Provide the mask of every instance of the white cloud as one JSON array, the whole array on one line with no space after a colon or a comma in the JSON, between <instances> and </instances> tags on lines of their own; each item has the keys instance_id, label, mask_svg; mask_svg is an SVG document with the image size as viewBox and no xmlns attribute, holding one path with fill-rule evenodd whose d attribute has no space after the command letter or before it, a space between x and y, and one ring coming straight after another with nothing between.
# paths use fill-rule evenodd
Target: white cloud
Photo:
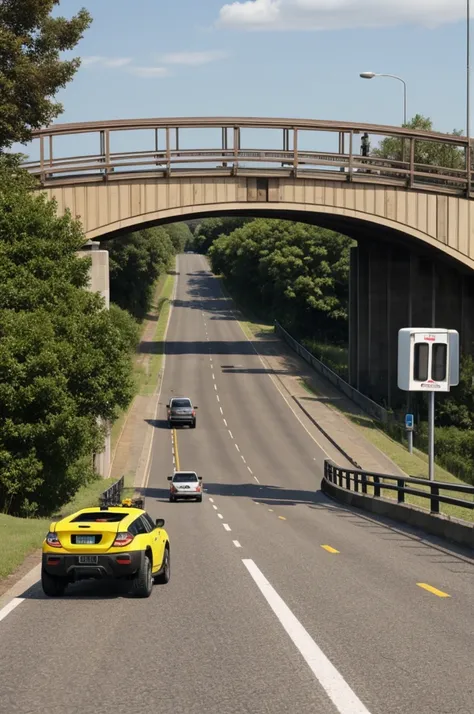
<instances>
[{"instance_id":1,"label":"white cloud","mask_svg":"<svg viewBox=\"0 0 474 714\"><path fill-rule=\"evenodd\" d=\"M406 24L434 27L464 19L466 14L466 0L239 0L223 5L220 11L218 25L224 27L253 30L329 30L385 27Z\"/></svg>"},{"instance_id":2,"label":"white cloud","mask_svg":"<svg viewBox=\"0 0 474 714\"><path fill-rule=\"evenodd\" d=\"M99 56L89 56L81 59L82 66L98 65L109 68L119 68L127 65L131 63L132 59L127 57L123 57L111 58Z\"/></svg>"},{"instance_id":3,"label":"white cloud","mask_svg":"<svg viewBox=\"0 0 474 714\"><path fill-rule=\"evenodd\" d=\"M182 52L166 54L162 57L162 61L166 64L171 64L197 66L208 64L219 60L224 59L228 56L225 52L215 51L203 51L199 52Z\"/></svg>"},{"instance_id":4,"label":"white cloud","mask_svg":"<svg viewBox=\"0 0 474 714\"><path fill-rule=\"evenodd\" d=\"M145 77L149 78L158 77L164 77L169 74L169 70L165 67L153 66L149 66L147 67L130 67L129 71L133 74L140 77Z\"/></svg>"}]
</instances>

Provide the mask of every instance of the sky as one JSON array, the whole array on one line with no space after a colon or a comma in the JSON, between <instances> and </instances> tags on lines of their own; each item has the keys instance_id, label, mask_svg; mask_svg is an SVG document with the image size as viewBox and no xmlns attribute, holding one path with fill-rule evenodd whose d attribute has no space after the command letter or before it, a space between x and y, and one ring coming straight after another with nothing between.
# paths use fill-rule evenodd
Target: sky
<instances>
[{"instance_id":1,"label":"sky","mask_svg":"<svg viewBox=\"0 0 474 714\"><path fill-rule=\"evenodd\" d=\"M56 13L69 17L85 6L93 17L93 23L72 55L82 57L82 65L72 82L57 95L65 109L58 122L86 121L125 118L200 116L249 116L310 118L400 125L403 117L402 84L392 79L360 80L360 71L395 74L404 78L408 85L408 116L420 113L432 118L436 130L466 129L466 0L253 0L229 2L213 0L62 0Z\"/></svg>"}]
</instances>

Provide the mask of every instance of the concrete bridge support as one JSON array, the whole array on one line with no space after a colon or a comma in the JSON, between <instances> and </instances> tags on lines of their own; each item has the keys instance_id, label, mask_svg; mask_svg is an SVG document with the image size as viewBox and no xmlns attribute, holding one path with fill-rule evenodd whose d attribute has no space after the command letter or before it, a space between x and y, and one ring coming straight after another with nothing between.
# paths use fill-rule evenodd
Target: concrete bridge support
<instances>
[{"instance_id":1,"label":"concrete bridge support","mask_svg":"<svg viewBox=\"0 0 474 714\"><path fill-rule=\"evenodd\" d=\"M92 259L92 263L90 271L90 280L88 289L92 292L99 292L105 300L105 307L109 310L110 301L109 260L108 251L100 249L100 243L89 241L85 245L85 250L79 251L79 255L83 257L88 257ZM111 448L110 425L106 423L107 433L105 439L104 448L102 452L94 455L94 465L96 470L104 479L109 478L111 466Z\"/></svg>"},{"instance_id":2,"label":"concrete bridge support","mask_svg":"<svg viewBox=\"0 0 474 714\"><path fill-rule=\"evenodd\" d=\"M352 385L376 401L394 409L403 407L406 403L406 394L397 388L397 355L398 331L403 327L443 327L459 330L463 354L474 354L474 276L448 263L429 256L416 253L406 247L373 242L360 241L358 246L351 249L350 278L349 349L350 380Z\"/></svg>"}]
</instances>

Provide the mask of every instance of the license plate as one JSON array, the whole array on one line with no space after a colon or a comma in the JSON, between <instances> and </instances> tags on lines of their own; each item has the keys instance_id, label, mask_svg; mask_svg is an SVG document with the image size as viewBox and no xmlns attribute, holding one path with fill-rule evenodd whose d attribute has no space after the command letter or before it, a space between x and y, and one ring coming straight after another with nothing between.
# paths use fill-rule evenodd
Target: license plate
<instances>
[{"instance_id":1,"label":"license plate","mask_svg":"<svg viewBox=\"0 0 474 714\"><path fill-rule=\"evenodd\" d=\"M97 564L98 560L98 556L94 555L81 555L83 556L79 556L79 564L89 565L92 564Z\"/></svg>"},{"instance_id":2,"label":"license plate","mask_svg":"<svg viewBox=\"0 0 474 714\"><path fill-rule=\"evenodd\" d=\"M76 536L76 544L88 544L90 545L95 544L95 536L85 535L80 535Z\"/></svg>"}]
</instances>

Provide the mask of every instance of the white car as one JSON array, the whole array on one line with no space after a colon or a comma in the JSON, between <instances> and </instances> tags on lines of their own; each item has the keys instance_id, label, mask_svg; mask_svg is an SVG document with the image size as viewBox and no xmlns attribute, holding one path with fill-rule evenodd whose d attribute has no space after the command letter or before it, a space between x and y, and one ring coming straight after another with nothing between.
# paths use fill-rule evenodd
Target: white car
<instances>
[{"instance_id":1,"label":"white car","mask_svg":"<svg viewBox=\"0 0 474 714\"><path fill-rule=\"evenodd\" d=\"M169 502L175 502L181 499L195 499L200 502L202 502L202 477L197 475L196 472L186 471L176 471L172 476L168 476L168 481L170 481L170 485Z\"/></svg>"}]
</instances>

